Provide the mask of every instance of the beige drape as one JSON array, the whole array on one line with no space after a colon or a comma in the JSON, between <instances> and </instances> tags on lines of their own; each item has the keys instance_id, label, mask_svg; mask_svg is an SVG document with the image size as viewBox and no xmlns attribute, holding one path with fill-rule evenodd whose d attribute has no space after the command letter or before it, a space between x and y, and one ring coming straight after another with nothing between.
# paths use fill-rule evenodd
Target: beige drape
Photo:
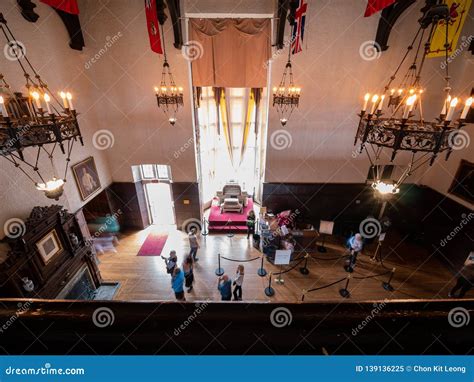
<instances>
[{"instance_id":1,"label":"beige drape","mask_svg":"<svg viewBox=\"0 0 474 382\"><path fill-rule=\"evenodd\" d=\"M193 82L194 86L237 87L247 87L251 88L266 87L267 69L267 63L271 54L271 31L269 19L190 19L190 44L201 44L202 48L201 55L192 62Z\"/></svg>"}]
</instances>

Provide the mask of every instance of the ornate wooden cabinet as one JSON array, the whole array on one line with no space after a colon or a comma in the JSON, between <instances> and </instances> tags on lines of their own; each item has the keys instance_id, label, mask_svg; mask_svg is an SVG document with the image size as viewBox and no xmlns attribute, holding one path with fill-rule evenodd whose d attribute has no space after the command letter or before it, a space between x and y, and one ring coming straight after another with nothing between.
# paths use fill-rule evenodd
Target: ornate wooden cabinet
<instances>
[{"instance_id":1,"label":"ornate wooden cabinet","mask_svg":"<svg viewBox=\"0 0 474 382\"><path fill-rule=\"evenodd\" d=\"M75 216L59 205L53 205L48 207L35 207L22 227L23 235L14 239L6 238L11 249L5 261L0 264L0 297L44 298L45 299L66 298L92 299L94 291L101 285L102 279L89 243L85 240Z\"/></svg>"}]
</instances>

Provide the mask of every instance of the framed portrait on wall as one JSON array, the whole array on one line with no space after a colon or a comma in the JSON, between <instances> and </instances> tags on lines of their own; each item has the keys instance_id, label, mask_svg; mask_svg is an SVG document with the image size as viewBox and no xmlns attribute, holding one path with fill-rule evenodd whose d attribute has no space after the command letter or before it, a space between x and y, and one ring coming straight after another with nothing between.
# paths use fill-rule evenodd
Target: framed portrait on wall
<instances>
[{"instance_id":1,"label":"framed portrait on wall","mask_svg":"<svg viewBox=\"0 0 474 382\"><path fill-rule=\"evenodd\" d=\"M56 230L53 229L41 239L36 243L36 247L39 253L44 264L48 264L57 254L62 252L63 249Z\"/></svg>"},{"instance_id":2,"label":"framed portrait on wall","mask_svg":"<svg viewBox=\"0 0 474 382\"><path fill-rule=\"evenodd\" d=\"M461 160L461 162L451 185L448 192L470 203L474 203L474 164L466 160Z\"/></svg>"},{"instance_id":3,"label":"framed portrait on wall","mask_svg":"<svg viewBox=\"0 0 474 382\"><path fill-rule=\"evenodd\" d=\"M101 186L94 159L92 156L72 166L72 170L81 198L83 201L88 199L95 194L101 189Z\"/></svg>"}]
</instances>

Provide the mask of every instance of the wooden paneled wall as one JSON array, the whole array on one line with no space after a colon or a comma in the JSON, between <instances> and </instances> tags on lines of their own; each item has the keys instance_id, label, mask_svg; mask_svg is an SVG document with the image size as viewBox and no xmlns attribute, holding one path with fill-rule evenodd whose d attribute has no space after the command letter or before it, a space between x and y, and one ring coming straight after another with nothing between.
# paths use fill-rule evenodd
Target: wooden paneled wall
<instances>
[{"instance_id":1,"label":"wooden paneled wall","mask_svg":"<svg viewBox=\"0 0 474 382\"><path fill-rule=\"evenodd\" d=\"M199 188L198 183L184 182L176 182L172 184L172 190L174 202L176 220L176 224L179 230L186 227L183 227L189 219L200 219L201 213L200 207Z\"/></svg>"}]
</instances>

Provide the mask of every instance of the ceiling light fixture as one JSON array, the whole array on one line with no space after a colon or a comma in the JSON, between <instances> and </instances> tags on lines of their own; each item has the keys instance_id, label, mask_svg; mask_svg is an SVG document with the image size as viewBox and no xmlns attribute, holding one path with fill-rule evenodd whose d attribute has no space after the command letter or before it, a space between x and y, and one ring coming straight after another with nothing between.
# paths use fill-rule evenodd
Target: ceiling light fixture
<instances>
[{"instance_id":1,"label":"ceiling light fixture","mask_svg":"<svg viewBox=\"0 0 474 382\"><path fill-rule=\"evenodd\" d=\"M294 86L291 59L291 44L289 44L288 60L278 87L273 87L273 105L276 109L280 118L280 122L282 126L286 125L294 109L298 107L300 98L301 88Z\"/></svg>"},{"instance_id":2,"label":"ceiling light fixture","mask_svg":"<svg viewBox=\"0 0 474 382\"><path fill-rule=\"evenodd\" d=\"M393 186L396 190L402 182L415 171L425 164L432 165L439 154L445 151L447 160L453 148L452 144L460 130L465 124L465 119L473 101L472 97L466 99L461 113L456 120L455 113L460 99L451 95L448 52L446 49L446 63L445 88L437 90L444 93L444 100L440 115L433 120L427 120L423 113L422 101L425 90L422 85L421 76L426 57L430 47L434 30L436 26L446 25L446 46L448 46L448 25L451 18L446 4L440 4L424 9L425 13L420 20L420 26L396 70L389 80L382 92L374 94L365 94L354 144L360 141L359 152L366 151L373 168L383 164L382 153L386 150L390 151L388 157L390 161L394 160L398 152L405 151L411 153L411 160ZM413 60L400 82L394 87L394 82L400 69L406 60L414 52ZM381 185L380 179L375 179L374 189L386 190L386 187ZM413 46L418 46L414 51Z\"/></svg>"},{"instance_id":3,"label":"ceiling light fixture","mask_svg":"<svg viewBox=\"0 0 474 382\"><path fill-rule=\"evenodd\" d=\"M160 86L154 88L157 101L158 107L162 109L168 119L169 123L173 126L177 122L176 114L180 107L184 106L183 93L183 88L176 86L167 58L165 43L165 37L162 24L160 24L161 30L161 34L163 37L163 54L164 58L161 81Z\"/></svg>"},{"instance_id":4,"label":"ceiling light fixture","mask_svg":"<svg viewBox=\"0 0 474 382\"><path fill-rule=\"evenodd\" d=\"M6 159L27 176L46 197L58 200L63 191L74 142L78 140L83 146L83 141L77 119L77 114L73 106L71 92L59 92L62 99L62 105L49 89L47 85L33 66L27 56L24 48L13 35L3 16L0 12L0 29L7 40L8 58L12 61L17 61L26 80L26 96L20 91L13 91L0 72L0 156ZM63 178L57 177L53 159L58 146L67 159ZM47 171L40 169L41 157L46 154L52 168ZM35 148L36 152L30 161L26 159L26 148ZM50 179L46 178L45 172L54 174Z\"/></svg>"}]
</instances>

